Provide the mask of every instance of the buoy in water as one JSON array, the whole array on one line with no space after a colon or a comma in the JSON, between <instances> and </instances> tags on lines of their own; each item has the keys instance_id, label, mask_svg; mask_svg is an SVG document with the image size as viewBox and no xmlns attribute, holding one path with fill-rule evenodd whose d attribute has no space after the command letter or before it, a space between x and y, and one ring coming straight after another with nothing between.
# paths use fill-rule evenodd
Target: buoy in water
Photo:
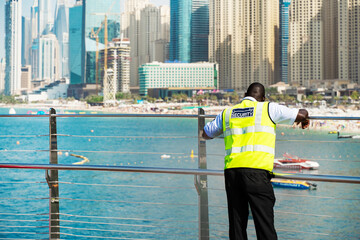
<instances>
[{"instance_id":1,"label":"buoy in water","mask_svg":"<svg viewBox=\"0 0 360 240\"><path fill-rule=\"evenodd\" d=\"M21 143L18 141L15 143L18 145Z\"/></svg>"},{"instance_id":2,"label":"buoy in water","mask_svg":"<svg viewBox=\"0 0 360 240\"><path fill-rule=\"evenodd\" d=\"M194 151L192 150L191 149L191 153L190 157L193 158L194 158Z\"/></svg>"},{"instance_id":3,"label":"buoy in water","mask_svg":"<svg viewBox=\"0 0 360 240\"><path fill-rule=\"evenodd\" d=\"M91 130L91 132L94 132L94 130Z\"/></svg>"},{"instance_id":4,"label":"buoy in water","mask_svg":"<svg viewBox=\"0 0 360 240\"><path fill-rule=\"evenodd\" d=\"M9 113L10 114L16 114L16 112L14 108L10 108Z\"/></svg>"}]
</instances>

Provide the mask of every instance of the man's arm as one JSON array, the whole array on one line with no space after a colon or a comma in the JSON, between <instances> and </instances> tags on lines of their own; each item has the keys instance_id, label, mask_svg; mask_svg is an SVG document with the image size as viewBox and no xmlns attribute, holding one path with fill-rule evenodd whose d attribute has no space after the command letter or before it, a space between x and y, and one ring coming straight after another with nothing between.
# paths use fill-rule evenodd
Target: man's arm
<instances>
[{"instance_id":1,"label":"man's arm","mask_svg":"<svg viewBox=\"0 0 360 240\"><path fill-rule=\"evenodd\" d=\"M297 116L295 120L296 123L300 123L301 124L301 128L304 129L309 127L310 122L308 118L308 111L305 109L299 109Z\"/></svg>"},{"instance_id":2,"label":"man's arm","mask_svg":"<svg viewBox=\"0 0 360 240\"><path fill-rule=\"evenodd\" d=\"M280 124L291 125L295 123L301 123L301 127L304 129L308 127L309 126L308 111L305 109L299 109L301 110L285 107L287 106L280 105L276 103L270 103L269 106L269 115L272 120L275 124Z\"/></svg>"}]
</instances>

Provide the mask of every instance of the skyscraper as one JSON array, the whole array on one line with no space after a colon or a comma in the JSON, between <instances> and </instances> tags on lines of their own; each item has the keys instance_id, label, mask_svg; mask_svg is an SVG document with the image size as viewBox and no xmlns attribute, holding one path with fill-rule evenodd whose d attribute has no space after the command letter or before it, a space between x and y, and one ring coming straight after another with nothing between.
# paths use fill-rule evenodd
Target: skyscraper
<instances>
[{"instance_id":1,"label":"skyscraper","mask_svg":"<svg viewBox=\"0 0 360 240\"><path fill-rule=\"evenodd\" d=\"M280 41L280 52L281 50L280 59L280 68L281 81L287 83L288 83L288 53L289 31L289 8L291 1L292 0L280 0L280 15L279 13L280 19L280 27L279 31Z\"/></svg>"},{"instance_id":2,"label":"skyscraper","mask_svg":"<svg viewBox=\"0 0 360 240\"><path fill-rule=\"evenodd\" d=\"M168 26L170 21L169 8L165 6L157 7L152 4L148 3L148 0L139 1L135 2L134 0L128 0L126 3L126 7L125 11L122 15L122 22L121 31L124 38L130 38L131 69L130 72L130 84L132 87L139 86L139 77L138 68L143 64L154 61L163 61L166 57L166 47L168 43L169 30Z\"/></svg>"},{"instance_id":3,"label":"skyscraper","mask_svg":"<svg viewBox=\"0 0 360 240\"><path fill-rule=\"evenodd\" d=\"M38 6L38 0L34 0L33 5L31 7L30 12L30 16L31 34L31 38L34 39L38 37L38 17L39 19L38 14L39 9Z\"/></svg>"},{"instance_id":4,"label":"skyscraper","mask_svg":"<svg viewBox=\"0 0 360 240\"><path fill-rule=\"evenodd\" d=\"M21 87L21 38L22 40L21 24L22 24L21 20L22 0L7 0L5 4L5 40L6 62L5 89L5 95L11 95L20 93Z\"/></svg>"},{"instance_id":5,"label":"skyscraper","mask_svg":"<svg viewBox=\"0 0 360 240\"><path fill-rule=\"evenodd\" d=\"M289 43L289 82L295 85L308 87L309 80L323 80L323 58L322 35L322 19L323 11L321 11L323 4L323 0L315 0L311 1L303 0L292 0L289 10L289 34L290 38Z\"/></svg>"},{"instance_id":6,"label":"skyscraper","mask_svg":"<svg viewBox=\"0 0 360 240\"><path fill-rule=\"evenodd\" d=\"M107 54L108 58L107 65L108 69L112 69L113 73L114 80L114 87L117 92L130 92L129 88L130 86L130 44L129 39L114 39L114 41L110 42L109 46L107 50L108 52ZM105 69L104 68L104 50L101 50L100 54L101 70ZM104 76L104 71L101 72L102 79Z\"/></svg>"},{"instance_id":7,"label":"skyscraper","mask_svg":"<svg viewBox=\"0 0 360 240\"><path fill-rule=\"evenodd\" d=\"M96 84L96 51L101 50L96 47L96 37L100 38L98 42L104 44L104 31L95 36L97 31L101 27L102 30L105 25L105 14L108 20L107 26L108 24L107 34L108 32L108 41L110 36L112 38L116 37L116 38L120 37L120 1L108 0L84 0L83 3L84 39L85 37L84 45L85 43L85 74L81 77L83 77L83 83L87 83Z\"/></svg>"},{"instance_id":8,"label":"skyscraper","mask_svg":"<svg viewBox=\"0 0 360 240\"><path fill-rule=\"evenodd\" d=\"M38 77L38 57L39 59L38 51L39 33L38 29L39 25L38 23L39 19L39 13L38 0L34 0L32 7L31 5L30 15L31 35L31 40L30 59L30 63L32 67L32 79L37 79Z\"/></svg>"},{"instance_id":9,"label":"skyscraper","mask_svg":"<svg viewBox=\"0 0 360 240\"><path fill-rule=\"evenodd\" d=\"M304 0L292 0L289 15L290 20L289 63L289 78L292 84L296 84L302 86L308 86L310 80L332 80L336 79L343 80L349 80L355 83L360 83L360 56L358 52L360 28L360 0L318 0L309 2Z\"/></svg>"},{"instance_id":10,"label":"skyscraper","mask_svg":"<svg viewBox=\"0 0 360 240\"><path fill-rule=\"evenodd\" d=\"M84 35L83 30L83 19L82 15L83 11L83 7L81 2L77 2L76 5L69 9L69 64L70 80L70 84L81 84L83 81L83 71L84 67L83 66L85 58L85 49L83 41L85 40L83 36Z\"/></svg>"},{"instance_id":11,"label":"skyscraper","mask_svg":"<svg viewBox=\"0 0 360 240\"><path fill-rule=\"evenodd\" d=\"M348 25L348 34L349 32L348 47L349 45L348 52L349 52L348 65L349 79L355 83L360 84L360 48L359 44L360 30L360 0L348 0L348 18L343 17L339 19L342 21L346 21L347 19ZM342 60L340 57L340 61Z\"/></svg>"},{"instance_id":12,"label":"skyscraper","mask_svg":"<svg viewBox=\"0 0 360 240\"><path fill-rule=\"evenodd\" d=\"M25 17L22 17L22 57L21 61L23 66L25 65L29 65L30 63L30 52L32 39L31 38L30 19Z\"/></svg>"},{"instance_id":13,"label":"skyscraper","mask_svg":"<svg viewBox=\"0 0 360 240\"><path fill-rule=\"evenodd\" d=\"M39 8L38 15L38 36L45 35L49 33L52 27L51 25L52 19L50 4L51 2L48 0L38 0L38 10Z\"/></svg>"},{"instance_id":14,"label":"skyscraper","mask_svg":"<svg viewBox=\"0 0 360 240\"><path fill-rule=\"evenodd\" d=\"M208 61L208 45L209 23L209 0L171 0L170 4L171 8L171 19L169 57L171 61L189 62Z\"/></svg>"},{"instance_id":15,"label":"skyscraper","mask_svg":"<svg viewBox=\"0 0 360 240\"><path fill-rule=\"evenodd\" d=\"M225 89L246 90L249 85L253 82L260 82L267 86L275 82L277 78L276 74L279 67L278 51L279 39L278 35L279 23L279 1L249 0L238 1L226 0L210 0L210 7L209 60L219 64L219 81L220 89Z\"/></svg>"},{"instance_id":16,"label":"skyscraper","mask_svg":"<svg viewBox=\"0 0 360 240\"><path fill-rule=\"evenodd\" d=\"M69 77L69 41L69 9L70 5L69 5L67 0L58 0L57 2L56 9L55 13L54 32L58 40L59 46L59 70L60 78L65 77Z\"/></svg>"},{"instance_id":17,"label":"skyscraper","mask_svg":"<svg viewBox=\"0 0 360 240\"><path fill-rule=\"evenodd\" d=\"M51 33L52 34L42 35L39 39L39 61L38 63L39 79L44 80L48 83L54 82L55 80L59 79L59 45L57 39L55 35Z\"/></svg>"}]
</instances>

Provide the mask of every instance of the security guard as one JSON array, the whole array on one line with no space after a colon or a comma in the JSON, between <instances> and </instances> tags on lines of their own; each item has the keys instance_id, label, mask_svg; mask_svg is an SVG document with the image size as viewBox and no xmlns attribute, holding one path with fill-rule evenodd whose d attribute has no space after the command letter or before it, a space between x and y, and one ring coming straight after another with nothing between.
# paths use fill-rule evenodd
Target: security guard
<instances>
[{"instance_id":1,"label":"security guard","mask_svg":"<svg viewBox=\"0 0 360 240\"><path fill-rule=\"evenodd\" d=\"M257 239L264 240L269 239L273 240L278 238L276 232L274 225L274 213L273 209L275 202L275 198L273 188L270 181L272 173L275 152L276 124L286 124L291 125L295 122L300 123L303 129L309 127L308 112L304 109L291 109L281 105L274 103L265 102L265 89L263 85L259 83L252 83L245 94L245 98L238 104L232 107L226 109L213 120L204 127L203 138L207 139L211 139L223 133L225 146L225 187L227 195L229 224L229 234L231 240L240 240L247 239L247 235L246 231L250 206L256 229Z\"/></svg>"}]
</instances>

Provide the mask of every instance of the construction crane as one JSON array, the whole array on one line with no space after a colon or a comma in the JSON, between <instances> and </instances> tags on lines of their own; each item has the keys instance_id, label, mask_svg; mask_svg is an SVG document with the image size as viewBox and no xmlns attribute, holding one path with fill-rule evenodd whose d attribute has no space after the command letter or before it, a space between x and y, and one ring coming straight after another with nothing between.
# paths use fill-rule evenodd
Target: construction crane
<instances>
[{"instance_id":1,"label":"construction crane","mask_svg":"<svg viewBox=\"0 0 360 240\"><path fill-rule=\"evenodd\" d=\"M114 86L114 74L110 74L108 78L107 69L107 60L108 60L107 56L108 34L107 19L108 15L122 15L119 13L111 13L109 12L112 8L116 2L116 0L114 0L107 13L93 13L90 15L100 15L104 16L104 20L95 33L94 31L94 27L91 31L90 37L95 38L96 42L96 91L98 95L98 84L99 66L98 68L99 52L98 46L99 40L99 36L98 36L103 26L104 26L104 82L103 80L104 86L104 102L115 100L115 93L111 93L117 90L115 89L108 89ZM111 96L110 97L109 90L111 94ZM110 82L110 87L109 85Z\"/></svg>"},{"instance_id":2,"label":"construction crane","mask_svg":"<svg viewBox=\"0 0 360 240\"><path fill-rule=\"evenodd\" d=\"M107 105L112 102L115 102L116 87L115 86L115 78L116 74L113 70L108 75L108 70L109 70L107 66L108 56L107 46L108 44L108 36L107 19L108 15L121 15L117 13L93 13L93 15L104 15L104 74L103 87L104 101L105 105ZM96 36L97 45L96 56L96 77L98 77L98 59L99 55L98 46L98 35L101 29L100 27L97 32L98 33L93 35Z\"/></svg>"}]
</instances>

